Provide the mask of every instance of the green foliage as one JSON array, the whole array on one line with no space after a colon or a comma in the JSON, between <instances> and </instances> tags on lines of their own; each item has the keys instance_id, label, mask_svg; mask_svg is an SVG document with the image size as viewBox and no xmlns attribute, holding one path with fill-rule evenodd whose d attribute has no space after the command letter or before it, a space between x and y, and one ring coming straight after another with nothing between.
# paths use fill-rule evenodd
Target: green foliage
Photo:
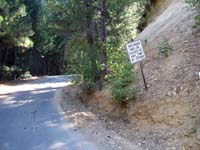
<instances>
[{"instance_id":1,"label":"green foliage","mask_svg":"<svg viewBox=\"0 0 200 150\"><path fill-rule=\"evenodd\" d=\"M137 28L140 23L142 17L145 10L146 1L128 1L127 5L122 6L119 4L115 4L120 6L117 10L113 10L112 14L117 14L112 16L114 17L113 21L114 20L111 24L108 24L108 35L107 44L108 60L109 72L111 73L106 76L106 81L111 84L111 93L113 97L113 99L117 101L118 102L126 102L129 100L133 99L135 94L138 90L130 86L133 84L135 80L135 76L133 68L129 61L128 62L127 54L124 47L126 43L137 36Z\"/></svg>"},{"instance_id":2,"label":"green foliage","mask_svg":"<svg viewBox=\"0 0 200 150\"><path fill-rule=\"evenodd\" d=\"M78 1L70 0L67 2L60 0L49 0L47 4L48 8L47 22L43 31L46 30L49 35L54 36L58 36L62 37L61 40L66 52L65 58L67 66L67 73L76 73L82 75L85 83L85 87L86 91L90 91L96 85L94 84L98 82L102 68L101 59L101 49L100 34L99 19L100 19L98 6L100 1ZM135 0L126 0L118 1L106 0L106 17L107 39L106 43L107 55L107 62L109 69L109 73L107 76L106 81L115 87L115 80L118 81L124 82L123 77L123 73L128 72L132 75L132 68L126 66L129 66L129 62L127 60L127 56L125 52L124 45L133 38L137 36L137 27L139 24L144 13L146 4L149 4L149 0L143 0L139 1ZM60 49L58 42L52 38L52 41L47 43L48 45L51 44L53 50ZM129 95L128 87L122 95ZM133 80L128 80L126 84L130 84ZM86 6L84 2L88 2L89 6ZM114 87L113 91L117 89ZM120 92L121 88L117 90ZM90 34L88 38L88 33ZM120 73L121 71L120 75L116 75ZM113 92L114 94L118 92ZM42 45L46 45L45 43Z\"/></svg>"},{"instance_id":3,"label":"green foliage","mask_svg":"<svg viewBox=\"0 0 200 150\"><path fill-rule=\"evenodd\" d=\"M22 72L22 71L19 67L15 66L10 66L12 67L6 66L1 66L0 69L0 80L4 81L16 79L18 77L19 77Z\"/></svg>"},{"instance_id":4,"label":"green foliage","mask_svg":"<svg viewBox=\"0 0 200 150\"><path fill-rule=\"evenodd\" d=\"M5 80L12 79L13 79L19 76L20 72L18 68L22 68L25 72L25 68L29 68L24 64L25 60L25 54L28 50L28 49L33 47L33 42L31 38L34 34L32 30L30 17L28 13L27 12L27 8L25 4L24 5L24 0L0 0L0 64L2 72L1 73L1 79Z\"/></svg>"},{"instance_id":5,"label":"green foliage","mask_svg":"<svg viewBox=\"0 0 200 150\"><path fill-rule=\"evenodd\" d=\"M17 46L23 46L28 48L32 46L34 44L29 44L32 43L28 40L30 36L31 36L34 34L32 30L31 29L30 19L28 15L26 10L26 6L24 5L22 0L13 0L15 1L9 0L1 0L0 2L1 6L0 23L0 43L6 43L10 45ZM5 40L6 38L6 42Z\"/></svg>"},{"instance_id":6,"label":"green foliage","mask_svg":"<svg viewBox=\"0 0 200 150\"><path fill-rule=\"evenodd\" d=\"M0 80L2 81L6 81L15 79L19 78L24 79L32 77L32 76L29 71L25 71L27 72L23 73L22 69L17 66L6 66L4 65L0 67Z\"/></svg>"},{"instance_id":7,"label":"green foliage","mask_svg":"<svg viewBox=\"0 0 200 150\"><path fill-rule=\"evenodd\" d=\"M62 37L61 40L66 53L65 58L67 66L67 73L73 73L82 75L86 83L90 82L94 83L98 78L99 71L100 53L100 49L98 41L98 36L99 32L97 28L90 28L87 26L92 26L92 22L96 23L97 19L98 18L94 18L98 15L97 12L97 2L91 2L90 8L86 10L86 6L84 2L78 1L70 0L66 3L65 1L55 0L49 0L48 3L48 9L50 13L48 21L49 21L49 31L55 35ZM59 49L58 45L53 44L55 45L55 49ZM91 35L88 35L90 31Z\"/></svg>"},{"instance_id":8,"label":"green foliage","mask_svg":"<svg viewBox=\"0 0 200 150\"><path fill-rule=\"evenodd\" d=\"M71 75L70 76L71 80L71 84L74 85L80 85L82 83L82 79L83 80L81 75L77 74L73 74ZM69 75L68 74L68 76L69 76Z\"/></svg>"},{"instance_id":9,"label":"green foliage","mask_svg":"<svg viewBox=\"0 0 200 150\"><path fill-rule=\"evenodd\" d=\"M185 1L191 5L191 6L195 8L198 14L194 17L194 18L196 22L197 23L193 26L196 27L200 25L200 1L198 0L187 0Z\"/></svg>"},{"instance_id":10,"label":"green foliage","mask_svg":"<svg viewBox=\"0 0 200 150\"><path fill-rule=\"evenodd\" d=\"M159 54L163 56L168 57L169 56L169 52L173 50L172 46L169 44L169 40L166 38L164 38L164 40L159 48Z\"/></svg>"},{"instance_id":11,"label":"green foliage","mask_svg":"<svg viewBox=\"0 0 200 150\"><path fill-rule=\"evenodd\" d=\"M90 94L94 92L96 88L95 87L95 83L90 81L86 81L88 82L84 82L81 86L84 92L88 94Z\"/></svg>"},{"instance_id":12,"label":"green foliage","mask_svg":"<svg viewBox=\"0 0 200 150\"><path fill-rule=\"evenodd\" d=\"M4 19L1 15L0 18L0 26L1 28L1 23L2 23Z\"/></svg>"},{"instance_id":13,"label":"green foliage","mask_svg":"<svg viewBox=\"0 0 200 150\"><path fill-rule=\"evenodd\" d=\"M200 15L197 15L196 17L195 15L196 25L193 26L196 27L200 25Z\"/></svg>"},{"instance_id":14,"label":"green foliage","mask_svg":"<svg viewBox=\"0 0 200 150\"><path fill-rule=\"evenodd\" d=\"M129 100L134 98L135 94L138 91L135 88L131 87L130 83L133 83L135 80L135 75L134 73L131 65L125 65L124 67L120 69L118 73L116 73L114 77L112 77L111 91L112 93L113 99L117 101L118 102L127 102Z\"/></svg>"},{"instance_id":15,"label":"green foliage","mask_svg":"<svg viewBox=\"0 0 200 150\"><path fill-rule=\"evenodd\" d=\"M99 10L99 0L86 0L82 1L78 0L50 0L46 1L40 0L0 0L0 49L3 55L0 58L0 63L9 66L16 65L23 69L23 72L30 70L32 72L27 72L21 76L23 78L30 77L33 72L36 74L46 74L51 75L65 73L72 74L80 74L84 79L83 89L88 92L92 92L95 88L100 78L103 66L101 59L101 52L102 46L100 33L101 29L100 20L101 16ZM106 8L105 12L106 22L106 40L105 45L107 54L108 74L106 78L107 83L111 84L113 97L118 101L126 101L134 94L135 90L130 87L130 83L134 81L134 75L133 70L128 61L124 46L128 42L136 37L137 33L137 29L144 15L146 7L149 4L150 0L119 0L121 1L106 0ZM5 77L12 78L10 73L4 67Z\"/></svg>"}]
</instances>

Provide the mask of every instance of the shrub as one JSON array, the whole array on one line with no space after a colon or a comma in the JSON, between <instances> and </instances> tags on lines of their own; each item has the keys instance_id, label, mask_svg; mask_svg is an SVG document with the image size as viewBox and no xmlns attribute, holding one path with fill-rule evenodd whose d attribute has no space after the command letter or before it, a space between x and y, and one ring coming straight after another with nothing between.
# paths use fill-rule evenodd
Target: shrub
<instances>
[{"instance_id":1,"label":"shrub","mask_svg":"<svg viewBox=\"0 0 200 150\"><path fill-rule=\"evenodd\" d=\"M88 81L86 82L84 82L81 86L82 89L85 93L90 94L94 92L96 88L95 87L95 83Z\"/></svg>"},{"instance_id":2,"label":"shrub","mask_svg":"<svg viewBox=\"0 0 200 150\"><path fill-rule=\"evenodd\" d=\"M83 83L83 77L79 74L71 74L73 75L68 75L69 79L70 78L72 86L73 85L81 85L79 84Z\"/></svg>"},{"instance_id":3,"label":"shrub","mask_svg":"<svg viewBox=\"0 0 200 150\"><path fill-rule=\"evenodd\" d=\"M135 75L133 71L132 70L132 65L125 65L119 73L114 77L113 78L111 84L111 93L114 100L118 102L126 102L131 99L133 99L137 91L137 90L129 85L135 81Z\"/></svg>"},{"instance_id":4,"label":"shrub","mask_svg":"<svg viewBox=\"0 0 200 150\"><path fill-rule=\"evenodd\" d=\"M159 48L159 54L164 56L167 57L169 56L169 52L173 50L172 46L169 44L169 40L166 38L164 38L164 40L160 47Z\"/></svg>"},{"instance_id":5,"label":"shrub","mask_svg":"<svg viewBox=\"0 0 200 150\"><path fill-rule=\"evenodd\" d=\"M7 66L4 66L4 65L0 67L0 80L4 81L11 80L18 78L22 72L22 69L18 68L20 67L14 66L9 66L11 67Z\"/></svg>"},{"instance_id":6,"label":"shrub","mask_svg":"<svg viewBox=\"0 0 200 150\"><path fill-rule=\"evenodd\" d=\"M197 23L193 26L196 27L200 25L200 1L198 0L187 0L185 1L191 5L191 6L195 8L198 14L194 17L194 18L196 22Z\"/></svg>"}]
</instances>

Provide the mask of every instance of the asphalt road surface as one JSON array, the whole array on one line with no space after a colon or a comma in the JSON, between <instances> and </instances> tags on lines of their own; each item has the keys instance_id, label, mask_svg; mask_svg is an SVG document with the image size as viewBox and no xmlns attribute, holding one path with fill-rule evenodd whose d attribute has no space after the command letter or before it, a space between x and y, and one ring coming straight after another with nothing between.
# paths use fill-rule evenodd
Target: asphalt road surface
<instances>
[{"instance_id":1,"label":"asphalt road surface","mask_svg":"<svg viewBox=\"0 0 200 150\"><path fill-rule=\"evenodd\" d=\"M0 150L109 150L109 148L106 144L104 145L94 142L90 136L84 135L79 131L75 131L68 121L66 121L62 115L58 110L55 104L54 98L55 92L58 88L65 86L70 81L70 77L62 76L55 76L51 77L44 77L33 81L27 82L24 84L9 86L0 86Z\"/></svg>"}]
</instances>

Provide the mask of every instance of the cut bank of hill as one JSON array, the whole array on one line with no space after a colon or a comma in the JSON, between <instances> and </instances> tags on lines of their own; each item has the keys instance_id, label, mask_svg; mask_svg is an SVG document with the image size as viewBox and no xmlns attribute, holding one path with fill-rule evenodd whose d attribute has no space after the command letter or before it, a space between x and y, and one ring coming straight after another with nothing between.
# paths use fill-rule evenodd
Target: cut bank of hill
<instances>
[{"instance_id":1,"label":"cut bank of hill","mask_svg":"<svg viewBox=\"0 0 200 150\"><path fill-rule=\"evenodd\" d=\"M130 102L124 107L120 107L112 102L109 89L99 92L93 94L89 97L87 97L86 105L94 114L98 114L99 118L104 122L106 127L114 130L120 135L129 139L140 146L141 148L151 150L199 150L200 148L200 79L194 76L195 72L200 72L200 28L193 29L195 12L182 0L158 0L155 5L155 9L148 21L149 22L147 26L137 38L144 41L144 47L146 54L146 59L144 62L144 71L149 89L148 91L141 91L137 96L136 100ZM138 65L134 65L138 73L138 87L142 89L143 83L140 74ZM164 49L164 55L159 53Z\"/></svg>"}]
</instances>

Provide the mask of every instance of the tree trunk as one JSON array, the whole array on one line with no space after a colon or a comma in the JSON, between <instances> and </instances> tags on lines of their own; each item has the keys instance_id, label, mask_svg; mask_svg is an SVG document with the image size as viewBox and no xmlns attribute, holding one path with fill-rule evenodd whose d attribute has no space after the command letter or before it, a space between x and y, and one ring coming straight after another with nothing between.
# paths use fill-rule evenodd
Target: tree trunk
<instances>
[{"instance_id":1,"label":"tree trunk","mask_svg":"<svg viewBox=\"0 0 200 150\"><path fill-rule=\"evenodd\" d=\"M92 78L91 78L94 83L97 79L97 71L98 69L97 64L95 60L95 51L93 49L94 42L93 31L93 14L92 1L90 0L86 0L84 1L85 3L85 7L87 11L86 12L86 21L87 19L86 23L87 29L86 37L88 45L88 55L90 59L91 64L91 68L90 73L92 76Z\"/></svg>"},{"instance_id":2,"label":"tree trunk","mask_svg":"<svg viewBox=\"0 0 200 150\"><path fill-rule=\"evenodd\" d=\"M64 72L64 64L65 58L64 60L65 56L65 48L63 46L60 56L60 65L59 74L63 74Z\"/></svg>"},{"instance_id":3,"label":"tree trunk","mask_svg":"<svg viewBox=\"0 0 200 150\"><path fill-rule=\"evenodd\" d=\"M99 90L101 91L103 88L104 78L107 73L107 60L106 45L106 17L105 15L106 11L105 0L100 0L100 34L101 40L102 56L101 61L103 68L101 71L100 79L99 84Z\"/></svg>"},{"instance_id":4,"label":"tree trunk","mask_svg":"<svg viewBox=\"0 0 200 150\"><path fill-rule=\"evenodd\" d=\"M4 63L2 64L6 65L7 63L8 53L9 49L6 49L5 54L5 56Z\"/></svg>"},{"instance_id":5,"label":"tree trunk","mask_svg":"<svg viewBox=\"0 0 200 150\"><path fill-rule=\"evenodd\" d=\"M17 48L14 48L14 65L17 66Z\"/></svg>"},{"instance_id":6,"label":"tree trunk","mask_svg":"<svg viewBox=\"0 0 200 150\"><path fill-rule=\"evenodd\" d=\"M1 62L2 54L2 49L0 49L0 67L2 64L2 60Z\"/></svg>"}]
</instances>

